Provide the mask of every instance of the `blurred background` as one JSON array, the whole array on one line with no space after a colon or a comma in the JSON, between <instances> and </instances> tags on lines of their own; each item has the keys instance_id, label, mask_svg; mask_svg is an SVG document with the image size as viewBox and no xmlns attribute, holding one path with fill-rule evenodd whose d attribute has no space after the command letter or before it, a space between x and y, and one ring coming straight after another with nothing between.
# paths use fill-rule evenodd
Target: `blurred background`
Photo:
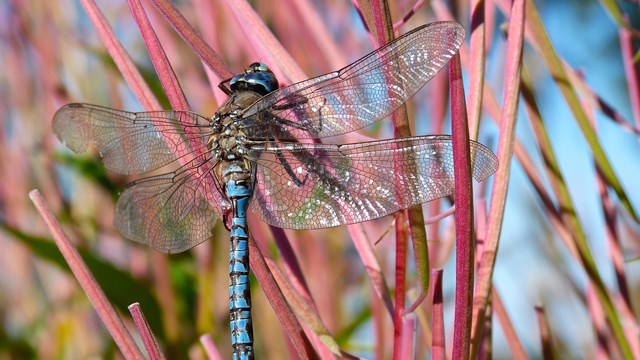
<instances>
[{"instance_id":1,"label":"blurred background","mask_svg":"<svg viewBox=\"0 0 640 360\"><path fill-rule=\"evenodd\" d=\"M37 188L83 255L104 291L135 334L126 306L138 301L169 358L206 358L197 338L209 333L225 359L229 358L228 311L228 233L219 222L213 231L213 239L186 253L166 257L121 238L112 225L116 196L131 179L105 171L94 154L75 155L66 149L51 132L51 120L58 107L70 102L84 102L134 111L143 110L111 59L79 1L65 0L53 1L0 1L0 320L0 359L44 358L51 359L122 358L121 354L67 267L27 194ZM619 354L610 340L599 341L597 307L586 271L561 239L548 211L519 161L513 160L493 283L526 356L543 357L534 306L543 305L553 334L554 350L560 358L596 358L604 347L614 356ZM640 145L638 141L639 114L631 109L637 105L637 74L624 65L638 57L621 49L621 27L606 2L590 1L534 1L557 54L581 77L579 92L597 130L598 138L634 209L640 208ZM615 217L608 228L592 152L538 50L526 41L523 59L535 99L599 273L625 315L627 330L637 335L640 228L612 190L605 190ZM316 231L287 231L321 319L343 351L367 358L391 358L393 326L371 286L371 281L345 228ZM309 78L338 69L375 49L354 5L346 1L275 0L250 4ZM253 61L265 61L263 53L251 46L255 40L234 11L234 2L197 0L173 2L235 74ZM215 89L219 80L205 70L200 60L149 2L142 2L193 110L211 117L222 99ZM487 101L490 91L501 105L506 43L502 28L508 17L497 2L488 1L485 101L478 140L496 152L498 139L498 120ZM97 1L109 24L165 109L170 109L126 1ZM450 133L446 70L410 100L412 134ZM452 217L428 226L431 266L444 268L444 295L447 348L451 352L455 275ZM257 352L270 359L295 357L271 308L253 277L254 325ZM399 21L415 7L415 12L400 29L401 33L428 22L444 19L447 10L469 31L469 5L467 1L430 2L392 1L392 20ZM359 225L372 243L388 285L393 289L395 245L392 216ZM548 192L551 188L528 114L521 104L515 133ZM495 321L492 338L494 358L513 358L513 340L504 335L503 323ZM257 218L250 226L260 245L281 265L271 232ZM393 137L390 121L383 121L349 140ZM430 357L428 322L419 322L417 359ZM478 207L487 208L492 180L475 187ZM407 287L413 300L420 289L411 255ZM638 4L626 1L619 10L630 17L628 23L638 25ZM424 206L431 217L452 206L446 199ZM468 57L463 55L463 70L467 75ZM284 77L280 81L286 85L295 80ZM422 315L431 317L426 304ZM622 275L613 265L622 264Z\"/></svg>"}]
</instances>

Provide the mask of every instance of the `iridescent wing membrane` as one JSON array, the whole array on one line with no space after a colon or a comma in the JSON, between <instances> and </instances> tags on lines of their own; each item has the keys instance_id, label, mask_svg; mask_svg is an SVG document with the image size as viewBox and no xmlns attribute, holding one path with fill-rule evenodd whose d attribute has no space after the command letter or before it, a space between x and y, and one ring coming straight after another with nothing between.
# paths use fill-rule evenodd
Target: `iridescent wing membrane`
<instances>
[{"instance_id":1,"label":"iridescent wing membrane","mask_svg":"<svg viewBox=\"0 0 640 360\"><path fill-rule=\"evenodd\" d=\"M177 170L162 175L145 178L129 184L119 198L116 207L115 226L127 238L153 247L164 252L181 252L209 238L211 230L217 218L221 217L223 200L216 186L212 170L214 166L207 143L211 131L210 120L195 113L179 111L161 111L134 113L87 104L69 104L60 109L54 117L52 126L54 132L65 145L75 152L83 152L92 147L96 148L106 168L115 172L128 175L146 173L178 161L180 165Z\"/></svg>"},{"instance_id":2,"label":"iridescent wing membrane","mask_svg":"<svg viewBox=\"0 0 640 360\"><path fill-rule=\"evenodd\" d=\"M250 154L257 158L257 177L251 208L260 215L263 221L282 228L305 229L317 229L362 222L378 218L403 209L452 194L454 186L452 137L437 135L339 145L287 143L255 146ZM471 156L474 160L472 171L476 180L482 181L496 171L497 165L495 155L483 145L471 141Z\"/></svg>"},{"instance_id":3,"label":"iridescent wing membrane","mask_svg":"<svg viewBox=\"0 0 640 360\"><path fill-rule=\"evenodd\" d=\"M314 78L274 91L248 108L242 115L241 127L248 137L289 139L318 138L340 135L363 128L389 115L409 99L433 77L449 60L457 51L464 39L464 28L455 22L437 22L416 28L341 70Z\"/></svg>"}]
</instances>

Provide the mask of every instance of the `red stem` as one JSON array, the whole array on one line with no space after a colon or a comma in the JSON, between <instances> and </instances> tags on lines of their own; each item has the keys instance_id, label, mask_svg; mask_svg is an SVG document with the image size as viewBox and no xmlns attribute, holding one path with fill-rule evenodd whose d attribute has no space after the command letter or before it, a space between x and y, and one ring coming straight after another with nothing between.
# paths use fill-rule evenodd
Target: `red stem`
<instances>
[{"instance_id":1,"label":"red stem","mask_svg":"<svg viewBox=\"0 0 640 360\"><path fill-rule=\"evenodd\" d=\"M508 345L511 351L511 355L514 360L527 360L528 358L527 354L523 345L519 338L506 310L500 296L495 287L493 287L492 290L492 300L491 298L494 313L499 322L502 329Z\"/></svg>"},{"instance_id":2,"label":"red stem","mask_svg":"<svg viewBox=\"0 0 640 360\"><path fill-rule=\"evenodd\" d=\"M453 359L469 359L469 348L471 329L471 309L474 268L473 209L473 198L471 176L469 136L460 59L457 53L449 62L450 91L452 122L452 134L455 190L454 195L456 204L455 215L456 241L456 287L454 319Z\"/></svg>"},{"instance_id":3,"label":"red stem","mask_svg":"<svg viewBox=\"0 0 640 360\"><path fill-rule=\"evenodd\" d=\"M93 0L81 0L81 3L90 19L109 54L120 71L125 81L138 100L147 111L160 110L161 106L151 90L136 67L131 58L118 40L113 30L107 20Z\"/></svg>"},{"instance_id":4,"label":"red stem","mask_svg":"<svg viewBox=\"0 0 640 360\"><path fill-rule=\"evenodd\" d=\"M623 62L627 80L630 100L634 118L635 119L636 129L640 128L640 76L636 62L634 60L635 49L633 35L628 29L620 28L619 35Z\"/></svg>"},{"instance_id":5,"label":"red stem","mask_svg":"<svg viewBox=\"0 0 640 360\"><path fill-rule=\"evenodd\" d=\"M143 7L139 0L128 0L129 6L140 31L157 74L173 109L178 110L191 110L181 87L157 36L154 31Z\"/></svg>"},{"instance_id":6,"label":"red stem","mask_svg":"<svg viewBox=\"0 0 640 360\"><path fill-rule=\"evenodd\" d=\"M432 360L442 360L446 359L446 347L444 321L444 310L442 288L442 283L443 269L432 269L431 274L431 284L433 284L433 298L432 321Z\"/></svg>"}]
</instances>

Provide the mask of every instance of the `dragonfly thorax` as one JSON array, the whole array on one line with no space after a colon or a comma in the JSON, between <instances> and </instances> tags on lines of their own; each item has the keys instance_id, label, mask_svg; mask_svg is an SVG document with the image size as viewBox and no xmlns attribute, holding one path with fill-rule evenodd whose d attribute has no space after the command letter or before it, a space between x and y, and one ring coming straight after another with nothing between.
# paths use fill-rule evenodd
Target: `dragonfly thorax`
<instances>
[{"instance_id":1,"label":"dragonfly thorax","mask_svg":"<svg viewBox=\"0 0 640 360\"><path fill-rule=\"evenodd\" d=\"M226 161L230 161L238 159L242 157L246 150L244 145L246 138L237 128L234 123L227 126L220 132L214 132L209 141L214 157L219 160Z\"/></svg>"},{"instance_id":2,"label":"dragonfly thorax","mask_svg":"<svg viewBox=\"0 0 640 360\"><path fill-rule=\"evenodd\" d=\"M212 120L212 135L209 140L215 158L224 161L231 161L242 158L246 151L245 145L246 137L238 126L238 121L243 111L267 94L279 88L279 83L275 76L267 66L261 63L252 63L242 73L235 76L230 80L231 95L215 114Z\"/></svg>"},{"instance_id":3,"label":"dragonfly thorax","mask_svg":"<svg viewBox=\"0 0 640 360\"><path fill-rule=\"evenodd\" d=\"M260 94L253 91L237 91L231 95L223 105L218 110L212 118L212 126L213 130L209 142L215 158L224 161L231 161L241 158L245 154L246 148L245 149L246 136L239 127L238 122L241 112L262 97Z\"/></svg>"}]
</instances>

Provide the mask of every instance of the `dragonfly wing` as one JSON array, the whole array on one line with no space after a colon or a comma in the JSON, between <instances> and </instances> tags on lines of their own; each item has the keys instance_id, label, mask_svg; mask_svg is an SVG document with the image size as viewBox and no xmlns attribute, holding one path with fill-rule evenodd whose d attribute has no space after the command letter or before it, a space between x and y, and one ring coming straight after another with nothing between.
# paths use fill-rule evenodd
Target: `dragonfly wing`
<instances>
[{"instance_id":1,"label":"dragonfly wing","mask_svg":"<svg viewBox=\"0 0 640 360\"><path fill-rule=\"evenodd\" d=\"M363 128L387 116L404 103L429 81L449 60L458 50L464 39L464 27L454 22L437 22L416 28L339 71L314 78L282 88L267 95L247 109L243 114L241 125L245 134L250 137L289 139L296 138L320 138L339 135Z\"/></svg>"},{"instance_id":2,"label":"dragonfly wing","mask_svg":"<svg viewBox=\"0 0 640 360\"><path fill-rule=\"evenodd\" d=\"M452 143L450 136L424 136L417 137L343 145L284 143L252 149L257 163L256 183L251 205L252 210L260 215L265 222L282 228L303 229L317 229L361 222L381 217L405 208L452 194L454 187ZM477 142L471 142L474 176L479 182L497 170L497 159L491 151Z\"/></svg>"},{"instance_id":3,"label":"dragonfly wing","mask_svg":"<svg viewBox=\"0 0 640 360\"><path fill-rule=\"evenodd\" d=\"M159 168L170 163L179 157L206 152L210 120L192 112L176 111L162 111L133 113L94 105L77 103L65 105L55 114L52 125L53 131L64 144L76 153L87 151L91 147L95 147L99 153L106 168L115 172L128 175L148 172ZM187 134L193 134L196 141L191 142L187 141Z\"/></svg>"},{"instance_id":4,"label":"dragonfly wing","mask_svg":"<svg viewBox=\"0 0 640 360\"><path fill-rule=\"evenodd\" d=\"M145 244L165 253L175 253L184 251L210 238L216 219L222 216L221 204L223 203L220 193L215 184L212 161L202 162L194 159L174 172L142 179L129 184L116 203L115 226L125 237L140 243Z\"/></svg>"}]
</instances>

